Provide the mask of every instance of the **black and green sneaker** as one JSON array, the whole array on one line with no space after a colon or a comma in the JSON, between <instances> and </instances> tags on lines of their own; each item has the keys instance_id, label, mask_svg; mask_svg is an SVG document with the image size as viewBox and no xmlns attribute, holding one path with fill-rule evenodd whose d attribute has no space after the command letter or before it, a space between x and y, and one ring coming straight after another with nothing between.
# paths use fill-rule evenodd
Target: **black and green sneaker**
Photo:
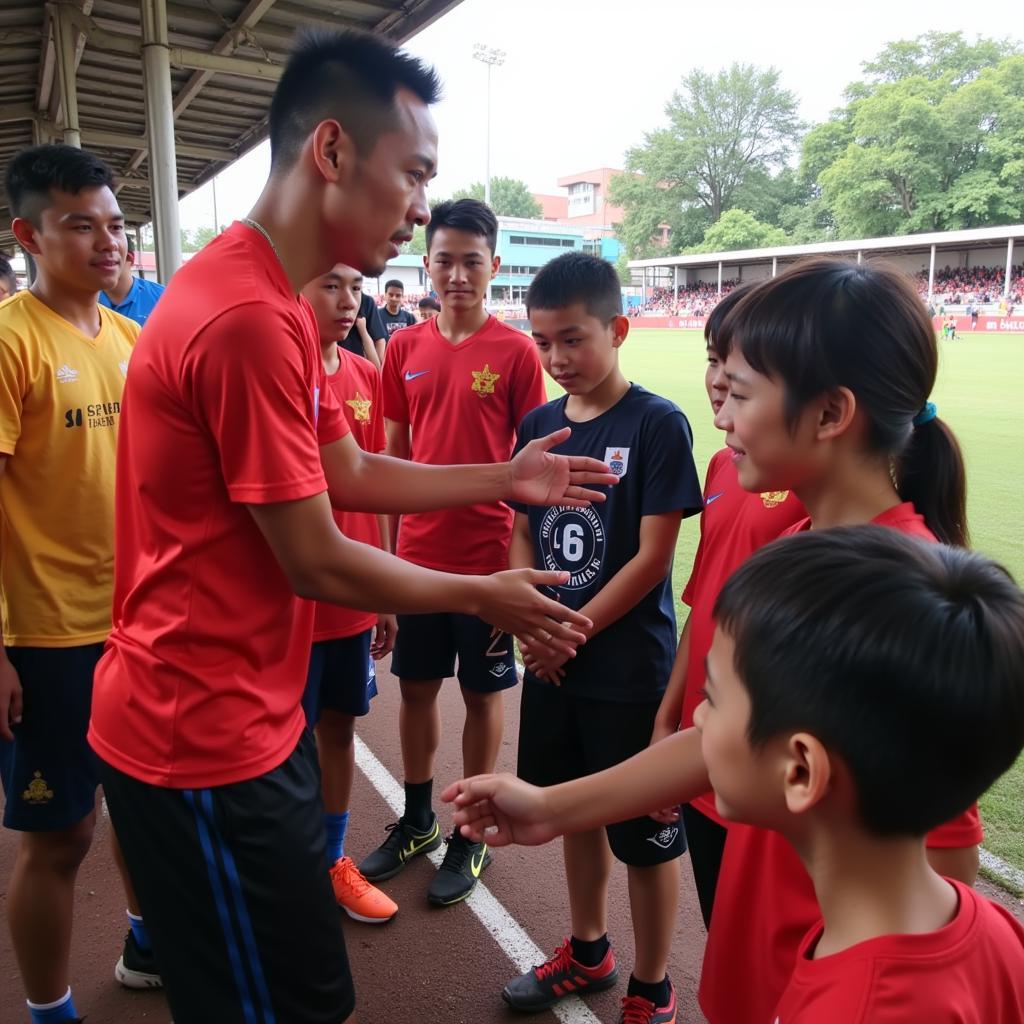
<instances>
[{"instance_id":1,"label":"black and green sneaker","mask_svg":"<svg viewBox=\"0 0 1024 1024\"><path fill-rule=\"evenodd\" d=\"M360 863L359 870L365 879L374 882L390 879L402 871L408 861L414 857L437 849L443 841L435 814L429 828L424 832L415 831L403 818L385 827L389 834L383 843Z\"/></svg>"},{"instance_id":2,"label":"black and green sneaker","mask_svg":"<svg viewBox=\"0 0 1024 1024\"><path fill-rule=\"evenodd\" d=\"M449 838L443 861L428 889L427 900L435 906L448 906L466 899L473 891L482 872L492 861L485 842L473 843L466 839L456 830Z\"/></svg>"}]
</instances>

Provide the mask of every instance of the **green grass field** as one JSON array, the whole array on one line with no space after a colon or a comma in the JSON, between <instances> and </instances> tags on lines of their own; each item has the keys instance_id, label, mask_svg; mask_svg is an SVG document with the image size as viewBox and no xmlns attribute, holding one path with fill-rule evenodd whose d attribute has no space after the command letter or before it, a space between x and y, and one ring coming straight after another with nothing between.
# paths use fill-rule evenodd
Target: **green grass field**
<instances>
[{"instance_id":1,"label":"green grass field","mask_svg":"<svg viewBox=\"0 0 1024 1024\"><path fill-rule=\"evenodd\" d=\"M1024 533L1018 521L1024 495L1024 461L1024 338L994 334L968 334L955 343L944 343L939 381L933 398L942 417L955 429L963 448L969 476L969 520L974 547L1002 562L1019 581L1024 581ZM714 428L703 384L704 358L703 338L698 331L632 330L622 350L622 365L628 378L676 402L684 410L694 430L696 463L702 479L709 458L722 444L722 434ZM992 788L982 801L988 850L1024 870L1024 758ZM681 593L691 567L698 536L698 519L684 521L680 534L674 572L674 592ZM551 396L561 390L549 381Z\"/></svg>"}]
</instances>

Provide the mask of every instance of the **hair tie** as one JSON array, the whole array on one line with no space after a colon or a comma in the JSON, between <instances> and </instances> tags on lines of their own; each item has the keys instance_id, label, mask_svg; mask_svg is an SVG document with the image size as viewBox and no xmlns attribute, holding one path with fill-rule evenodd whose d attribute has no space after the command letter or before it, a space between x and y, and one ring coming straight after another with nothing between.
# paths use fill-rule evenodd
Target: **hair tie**
<instances>
[{"instance_id":1,"label":"hair tie","mask_svg":"<svg viewBox=\"0 0 1024 1024\"><path fill-rule=\"evenodd\" d=\"M936 418L937 414L937 407L933 402L928 401L917 415L913 419L913 425L915 428L926 424Z\"/></svg>"}]
</instances>

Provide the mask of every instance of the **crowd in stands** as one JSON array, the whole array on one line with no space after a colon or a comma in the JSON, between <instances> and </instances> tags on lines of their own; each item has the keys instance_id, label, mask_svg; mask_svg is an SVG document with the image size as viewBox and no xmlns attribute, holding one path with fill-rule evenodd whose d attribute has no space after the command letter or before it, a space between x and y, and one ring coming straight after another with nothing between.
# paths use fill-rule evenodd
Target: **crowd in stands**
<instances>
[{"instance_id":1,"label":"crowd in stands","mask_svg":"<svg viewBox=\"0 0 1024 1024\"><path fill-rule=\"evenodd\" d=\"M665 316L693 315L698 316L707 315L720 299L741 283L736 278L722 281L721 295L719 295L717 282L694 282L678 286L678 300L672 287L657 287L653 289L649 298L641 307L634 307L631 311L635 316L644 313L654 313Z\"/></svg>"},{"instance_id":2,"label":"crowd in stands","mask_svg":"<svg viewBox=\"0 0 1024 1024\"><path fill-rule=\"evenodd\" d=\"M1003 300L1004 276L1004 267L946 267L935 272L932 293L933 305L993 305L999 304ZM1009 300L1012 305L1020 305L1024 296L1024 263L1012 267L1011 284ZM928 271L921 271L915 278L919 294L926 299L928 295Z\"/></svg>"}]
</instances>

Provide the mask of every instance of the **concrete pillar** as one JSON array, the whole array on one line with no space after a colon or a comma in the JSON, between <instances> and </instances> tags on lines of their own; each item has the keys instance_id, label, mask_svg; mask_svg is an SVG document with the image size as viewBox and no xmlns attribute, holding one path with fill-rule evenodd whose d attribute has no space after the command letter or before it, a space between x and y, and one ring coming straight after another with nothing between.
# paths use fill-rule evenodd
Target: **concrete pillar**
<instances>
[{"instance_id":1,"label":"concrete pillar","mask_svg":"<svg viewBox=\"0 0 1024 1024\"><path fill-rule=\"evenodd\" d=\"M718 298L721 298L722 290L722 263L723 262L719 261L718 266L717 289Z\"/></svg>"},{"instance_id":2,"label":"concrete pillar","mask_svg":"<svg viewBox=\"0 0 1024 1024\"><path fill-rule=\"evenodd\" d=\"M65 6L61 5L54 10L52 20L64 125L63 132L63 142L68 145L81 148L77 101L75 47L74 30Z\"/></svg>"},{"instance_id":3,"label":"concrete pillar","mask_svg":"<svg viewBox=\"0 0 1024 1024\"><path fill-rule=\"evenodd\" d=\"M772 260L772 264L771 277L774 278L777 276L777 257L773 256Z\"/></svg>"},{"instance_id":4,"label":"concrete pillar","mask_svg":"<svg viewBox=\"0 0 1024 1024\"><path fill-rule=\"evenodd\" d=\"M673 297L674 305L678 307L679 292L678 265L673 265Z\"/></svg>"},{"instance_id":5,"label":"concrete pillar","mask_svg":"<svg viewBox=\"0 0 1024 1024\"><path fill-rule=\"evenodd\" d=\"M142 49L149 164L158 280L166 284L181 263L176 162L166 7L166 0L141 0L143 42Z\"/></svg>"},{"instance_id":6,"label":"concrete pillar","mask_svg":"<svg viewBox=\"0 0 1024 1024\"><path fill-rule=\"evenodd\" d=\"M936 247L933 243L930 248L929 270L928 289L928 302L931 303L933 296L935 268Z\"/></svg>"},{"instance_id":7,"label":"concrete pillar","mask_svg":"<svg viewBox=\"0 0 1024 1024\"><path fill-rule=\"evenodd\" d=\"M863 260L863 255L862 251L858 250L857 255L857 263L858 265L862 264Z\"/></svg>"},{"instance_id":8,"label":"concrete pillar","mask_svg":"<svg viewBox=\"0 0 1024 1024\"><path fill-rule=\"evenodd\" d=\"M1004 279L1004 289L1003 294L1005 299L1009 297L1010 291L1014 245L1015 239L1009 238L1007 244L1007 252L1006 269Z\"/></svg>"}]
</instances>

